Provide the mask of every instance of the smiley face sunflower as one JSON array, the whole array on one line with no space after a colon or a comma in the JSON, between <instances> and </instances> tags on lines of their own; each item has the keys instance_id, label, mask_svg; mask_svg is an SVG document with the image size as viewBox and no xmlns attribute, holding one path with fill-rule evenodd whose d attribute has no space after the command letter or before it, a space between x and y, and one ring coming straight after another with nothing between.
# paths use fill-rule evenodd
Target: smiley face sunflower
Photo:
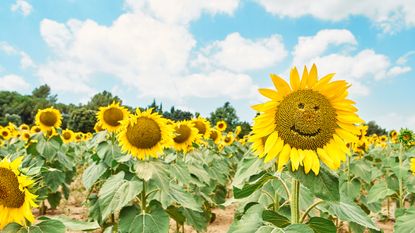
<instances>
[{"instance_id":1,"label":"smiley face sunflower","mask_svg":"<svg viewBox=\"0 0 415 233\"><path fill-rule=\"evenodd\" d=\"M296 67L291 70L290 77L290 85L277 75L271 75L272 81L277 90L265 89L259 89L260 93L271 100L267 102L252 107L261 114L254 119L253 134L253 141L266 138L263 150L258 157L265 157L265 162L276 159L280 171L290 160L293 171L298 170L301 165L307 174L311 169L317 175L320 169L320 160L333 170L337 169L342 161L346 161L346 155L349 151L346 146L346 142L355 142L358 138L354 135L359 132L356 124L364 122L356 114L357 110L353 101L346 99L349 86L345 80L331 81L334 74L327 75L319 80L316 67L314 64L309 73L305 67L301 80Z\"/></svg>"}]
</instances>

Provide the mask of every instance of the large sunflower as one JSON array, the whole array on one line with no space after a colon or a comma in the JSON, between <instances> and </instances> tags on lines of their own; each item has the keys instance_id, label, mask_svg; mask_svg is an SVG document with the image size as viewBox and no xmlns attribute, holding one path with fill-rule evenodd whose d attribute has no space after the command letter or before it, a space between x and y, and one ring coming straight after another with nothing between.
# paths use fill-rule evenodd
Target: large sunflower
<instances>
[{"instance_id":1,"label":"large sunflower","mask_svg":"<svg viewBox=\"0 0 415 233\"><path fill-rule=\"evenodd\" d=\"M113 102L113 103L105 107L100 107L98 112L97 115L98 122L102 125L102 128L107 130L110 132L118 132L121 128L121 121L122 121L128 118L130 114L128 110L124 107L120 106L120 103L117 103Z\"/></svg>"},{"instance_id":2,"label":"large sunflower","mask_svg":"<svg viewBox=\"0 0 415 233\"><path fill-rule=\"evenodd\" d=\"M66 130L63 130L60 136L61 136L62 141L66 144L74 141L75 139L75 134L72 130L68 129L64 129Z\"/></svg>"},{"instance_id":3,"label":"large sunflower","mask_svg":"<svg viewBox=\"0 0 415 233\"><path fill-rule=\"evenodd\" d=\"M62 122L61 118L62 118L60 111L51 107L49 108L44 109L40 110L40 108L37 113L35 118L36 124L40 127L42 131L46 132L51 130L54 128L58 128L60 127Z\"/></svg>"},{"instance_id":4,"label":"large sunflower","mask_svg":"<svg viewBox=\"0 0 415 233\"><path fill-rule=\"evenodd\" d=\"M186 154L192 147L193 142L196 142L199 136L198 131L193 125L194 124L189 121L182 121L175 124L174 129L175 137L173 138L173 142L174 148L178 151L182 151Z\"/></svg>"},{"instance_id":5,"label":"large sunflower","mask_svg":"<svg viewBox=\"0 0 415 233\"><path fill-rule=\"evenodd\" d=\"M200 136L206 139L209 139L210 135L210 122L206 120L206 119L199 116L199 117L192 120L193 123L195 128L197 129Z\"/></svg>"},{"instance_id":6,"label":"large sunflower","mask_svg":"<svg viewBox=\"0 0 415 233\"><path fill-rule=\"evenodd\" d=\"M216 129L222 132L226 130L227 126L227 123L225 121L221 120L222 121L218 121L216 124Z\"/></svg>"},{"instance_id":7,"label":"large sunflower","mask_svg":"<svg viewBox=\"0 0 415 233\"><path fill-rule=\"evenodd\" d=\"M364 122L356 114L357 108L353 106L354 102L347 99L349 85L345 80L331 81L334 74L327 75L319 80L316 67L314 64L309 73L305 67L301 80L296 67L291 70L290 77L290 85L277 75L272 74L271 79L277 91L269 89L259 89L260 93L271 100L265 103L253 106L253 108L262 113L254 120L254 134L259 138L268 136L264 148L265 160L270 161L276 159L278 163L278 170L282 170L283 166L290 160L292 171L298 170L301 164L307 174L311 169L316 175L320 171L320 160L332 169L336 169L340 166L340 162L346 160L346 155L349 151L346 146L346 142L355 142L359 131L356 124Z\"/></svg>"},{"instance_id":8,"label":"large sunflower","mask_svg":"<svg viewBox=\"0 0 415 233\"><path fill-rule=\"evenodd\" d=\"M35 200L37 196L31 193L28 188L34 183L30 178L22 174L19 170L23 157L20 157L11 162L5 157L0 163L0 230L10 223L15 222L21 225L26 225L26 220L30 222L34 222L34 217L31 211L32 208L37 207Z\"/></svg>"},{"instance_id":9,"label":"large sunflower","mask_svg":"<svg viewBox=\"0 0 415 233\"><path fill-rule=\"evenodd\" d=\"M121 121L122 127L117 136L122 150L125 152L129 153L139 159L143 160L149 157L157 157L163 150L163 149L172 145L173 137L173 128L167 124L166 120L156 113L152 113L152 108L142 112L138 108L135 115L131 115L128 119Z\"/></svg>"}]
</instances>

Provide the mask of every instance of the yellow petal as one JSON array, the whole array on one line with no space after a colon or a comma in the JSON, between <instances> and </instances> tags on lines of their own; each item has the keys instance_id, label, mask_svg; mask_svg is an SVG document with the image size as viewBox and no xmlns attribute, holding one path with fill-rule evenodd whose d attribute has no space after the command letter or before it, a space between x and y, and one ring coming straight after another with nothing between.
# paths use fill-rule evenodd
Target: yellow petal
<instances>
[{"instance_id":1,"label":"yellow petal","mask_svg":"<svg viewBox=\"0 0 415 233\"><path fill-rule=\"evenodd\" d=\"M300 164L299 159L299 155L297 149L293 147L291 150L290 157L292 169L293 171L298 170L299 164Z\"/></svg>"},{"instance_id":2,"label":"yellow petal","mask_svg":"<svg viewBox=\"0 0 415 233\"><path fill-rule=\"evenodd\" d=\"M279 95L278 92L275 91L267 88L261 88L257 90L264 96L271 99L277 100L279 101L283 99L282 96Z\"/></svg>"},{"instance_id":3,"label":"yellow petal","mask_svg":"<svg viewBox=\"0 0 415 233\"><path fill-rule=\"evenodd\" d=\"M305 150L303 151L305 155L305 156L303 160L304 169L306 174L308 174L311 169L311 168L313 164L313 160L312 155L311 156L309 150Z\"/></svg>"},{"instance_id":4,"label":"yellow petal","mask_svg":"<svg viewBox=\"0 0 415 233\"><path fill-rule=\"evenodd\" d=\"M278 138L278 134L275 130L267 139L265 143L264 152L264 153L268 153L275 145L276 144L279 137Z\"/></svg>"},{"instance_id":5,"label":"yellow petal","mask_svg":"<svg viewBox=\"0 0 415 233\"><path fill-rule=\"evenodd\" d=\"M278 91L279 92L280 92L282 96L285 96L291 93L291 89L287 82L285 80L278 76L274 74L271 74L270 76L274 85Z\"/></svg>"},{"instance_id":6,"label":"yellow petal","mask_svg":"<svg viewBox=\"0 0 415 233\"><path fill-rule=\"evenodd\" d=\"M349 142L356 142L358 139L356 135L354 135L351 133L347 131L340 128L337 128L335 131L338 136L343 139L346 143Z\"/></svg>"},{"instance_id":7,"label":"yellow petal","mask_svg":"<svg viewBox=\"0 0 415 233\"><path fill-rule=\"evenodd\" d=\"M300 79L298 71L296 67L295 67L291 69L290 76L290 83L293 90L294 91L298 90L300 86Z\"/></svg>"},{"instance_id":8,"label":"yellow petal","mask_svg":"<svg viewBox=\"0 0 415 233\"><path fill-rule=\"evenodd\" d=\"M313 159L313 164L311 168L312 170L315 174L316 175L320 174L319 173L320 167L320 162L317 155L315 151L311 151L311 155Z\"/></svg>"},{"instance_id":9,"label":"yellow petal","mask_svg":"<svg viewBox=\"0 0 415 233\"><path fill-rule=\"evenodd\" d=\"M308 75L308 71L306 66L304 66L304 68L301 81L300 84L300 89L305 89L307 85Z\"/></svg>"},{"instance_id":10,"label":"yellow petal","mask_svg":"<svg viewBox=\"0 0 415 233\"><path fill-rule=\"evenodd\" d=\"M283 166L287 164L288 161L290 156L291 148L289 144L285 144L279 156L278 163L278 172L281 172L283 168Z\"/></svg>"},{"instance_id":11,"label":"yellow petal","mask_svg":"<svg viewBox=\"0 0 415 233\"><path fill-rule=\"evenodd\" d=\"M332 74L329 74L320 79L317 83L313 88L315 90L319 90L323 88L330 82L333 77L334 77L335 73L330 73Z\"/></svg>"},{"instance_id":12,"label":"yellow petal","mask_svg":"<svg viewBox=\"0 0 415 233\"><path fill-rule=\"evenodd\" d=\"M321 161L327 165L327 166L333 170L335 170L337 169L334 162L333 161L329 156L326 151L327 150L325 150L321 148L317 148L317 152L319 157Z\"/></svg>"},{"instance_id":13,"label":"yellow petal","mask_svg":"<svg viewBox=\"0 0 415 233\"><path fill-rule=\"evenodd\" d=\"M360 134L360 130L355 125L346 123L338 122L337 121L337 125L341 128L352 133L353 134L358 135Z\"/></svg>"},{"instance_id":14,"label":"yellow petal","mask_svg":"<svg viewBox=\"0 0 415 233\"><path fill-rule=\"evenodd\" d=\"M353 124L364 123L364 120L363 120L355 114L347 114L349 115L343 114L338 114L336 117L337 120L346 123L351 123Z\"/></svg>"},{"instance_id":15,"label":"yellow petal","mask_svg":"<svg viewBox=\"0 0 415 233\"><path fill-rule=\"evenodd\" d=\"M299 155L299 159L300 165L303 165L303 161L306 156L306 154L305 150L299 149L297 150Z\"/></svg>"},{"instance_id":16,"label":"yellow petal","mask_svg":"<svg viewBox=\"0 0 415 233\"><path fill-rule=\"evenodd\" d=\"M264 161L266 163L272 160L279 154L283 147L283 140L280 138L278 138L277 142L274 146L268 153Z\"/></svg>"},{"instance_id":17,"label":"yellow petal","mask_svg":"<svg viewBox=\"0 0 415 233\"><path fill-rule=\"evenodd\" d=\"M317 68L315 64L314 63L310 71L308 78L307 84L309 88L311 88L316 84L318 79L318 75Z\"/></svg>"}]
</instances>

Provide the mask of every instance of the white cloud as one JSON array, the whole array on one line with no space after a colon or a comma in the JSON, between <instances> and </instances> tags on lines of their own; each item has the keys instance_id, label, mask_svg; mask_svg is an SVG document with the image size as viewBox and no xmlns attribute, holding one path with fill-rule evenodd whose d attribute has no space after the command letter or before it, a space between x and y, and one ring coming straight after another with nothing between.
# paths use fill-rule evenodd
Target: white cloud
<instances>
[{"instance_id":1,"label":"white cloud","mask_svg":"<svg viewBox=\"0 0 415 233\"><path fill-rule=\"evenodd\" d=\"M414 56L415 55L415 51L410 51L408 52L402 56L398 58L399 59L395 62L400 65L405 65L410 57Z\"/></svg>"},{"instance_id":2,"label":"white cloud","mask_svg":"<svg viewBox=\"0 0 415 233\"><path fill-rule=\"evenodd\" d=\"M380 126L385 128L389 130L393 129L398 130L402 128L406 128L415 129L415 114L409 115L404 115L393 112L391 112L387 114L380 114L374 119Z\"/></svg>"},{"instance_id":3,"label":"white cloud","mask_svg":"<svg viewBox=\"0 0 415 233\"><path fill-rule=\"evenodd\" d=\"M30 87L30 85L21 77L17 75L13 74L9 74L2 77L0 77L0 90L13 91L19 91L19 92L28 90Z\"/></svg>"},{"instance_id":4,"label":"white cloud","mask_svg":"<svg viewBox=\"0 0 415 233\"><path fill-rule=\"evenodd\" d=\"M15 48L6 42L2 41L0 41L0 51L2 51L6 54L11 56L14 55L18 55L20 58L20 65L22 69L32 68L36 67L36 65L29 55L26 53L20 50Z\"/></svg>"},{"instance_id":5,"label":"white cloud","mask_svg":"<svg viewBox=\"0 0 415 233\"><path fill-rule=\"evenodd\" d=\"M230 33L223 41L216 41L204 48L198 55L196 61L192 64L195 66L201 66L208 69L212 69L212 65L214 67L225 68L237 72L242 72L250 70L255 70L274 66L285 58L287 54L282 41L282 37L279 35L273 35L269 37L253 40L242 37L239 33Z\"/></svg>"},{"instance_id":6,"label":"white cloud","mask_svg":"<svg viewBox=\"0 0 415 233\"><path fill-rule=\"evenodd\" d=\"M16 0L16 2L11 6L11 10L14 12L21 12L24 16L28 16L32 11L32 5L27 2L28 1L22 0Z\"/></svg>"},{"instance_id":7,"label":"white cloud","mask_svg":"<svg viewBox=\"0 0 415 233\"><path fill-rule=\"evenodd\" d=\"M134 12L144 13L164 22L174 24L187 24L193 20L198 19L203 12L205 12L213 15L221 13L224 14L232 15L239 5L239 0L225 0L217 1L195 0L171 0L167 1L163 0L126 0L125 3L126 7Z\"/></svg>"},{"instance_id":8,"label":"white cloud","mask_svg":"<svg viewBox=\"0 0 415 233\"><path fill-rule=\"evenodd\" d=\"M374 50L366 49L354 53L347 47L343 49L341 45L346 45L353 46L357 45L355 38L351 32L346 30L321 30L315 36L305 37L300 37L298 43L295 47L293 54L293 65L300 67L306 65L310 67L313 63L317 64L320 75L336 72L336 78L340 79L344 79L348 81L352 84L351 93L364 96L370 93L369 87L371 82L393 77L410 71L411 67L393 65L388 57L382 54L378 54ZM340 46L340 49L333 49L333 45Z\"/></svg>"},{"instance_id":9,"label":"white cloud","mask_svg":"<svg viewBox=\"0 0 415 233\"><path fill-rule=\"evenodd\" d=\"M317 4L315 1L293 0L289 1L279 0L257 0L257 2L265 8L267 12L269 12L280 17L286 17L297 18L309 15L322 20L337 21L346 19L352 16L361 15L371 19L377 27L381 28L385 32L394 32L401 29L403 27L415 27L415 1L411 0L384 0L380 2L376 0L350 0L346 1L342 0L320 0Z\"/></svg>"}]
</instances>

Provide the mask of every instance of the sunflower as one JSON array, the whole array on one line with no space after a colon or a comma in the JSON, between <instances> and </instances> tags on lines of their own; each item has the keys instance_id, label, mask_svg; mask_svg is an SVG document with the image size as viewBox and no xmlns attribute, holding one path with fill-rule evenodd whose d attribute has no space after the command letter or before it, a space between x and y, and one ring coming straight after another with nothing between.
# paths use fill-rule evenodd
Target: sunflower
<instances>
[{"instance_id":1,"label":"sunflower","mask_svg":"<svg viewBox=\"0 0 415 233\"><path fill-rule=\"evenodd\" d=\"M98 112L97 115L98 122L102 123L102 128L107 130L110 132L118 132L121 128L121 121L122 121L128 118L130 114L128 110L124 107L120 106L120 103L117 103L113 102L113 103L105 107L100 107Z\"/></svg>"},{"instance_id":2,"label":"sunflower","mask_svg":"<svg viewBox=\"0 0 415 233\"><path fill-rule=\"evenodd\" d=\"M36 125L31 127L31 132L35 134L36 133L38 133L42 131L40 127Z\"/></svg>"},{"instance_id":3,"label":"sunflower","mask_svg":"<svg viewBox=\"0 0 415 233\"><path fill-rule=\"evenodd\" d=\"M166 119L162 118L158 113L152 113L152 108L142 112L138 108L135 115L131 115L128 119L121 121L122 128L118 133L117 137L123 152L127 152L139 159L143 160L149 157L157 157L162 152L164 148L169 147L173 144L173 138L174 136L172 127L168 125Z\"/></svg>"},{"instance_id":4,"label":"sunflower","mask_svg":"<svg viewBox=\"0 0 415 233\"><path fill-rule=\"evenodd\" d=\"M97 132L97 133L104 130L102 126L102 123L99 121L95 123L94 128L95 132Z\"/></svg>"},{"instance_id":5,"label":"sunflower","mask_svg":"<svg viewBox=\"0 0 415 233\"><path fill-rule=\"evenodd\" d=\"M60 136L61 136L62 141L66 144L74 141L75 139L75 135L73 131L69 129L64 129L66 130L63 130Z\"/></svg>"},{"instance_id":6,"label":"sunflower","mask_svg":"<svg viewBox=\"0 0 415 233\"><path fill-rule=\"evenodd\" d=\"M191 148L192 150L192 144L197 141L199 136L198 131L193 125L194 124L189 121L182 121L175 124L174 129L175 136L173 139L173 144L174 148L178 151L182 151L186 154Z\"/></svg>"},{"instance_id":7,"label":"sunflower","mask_svg":"<svg viewBox=\"0 0 415 233\"><path fill-rule=\"evenodd\" d=\"M192 120L193 123L195 128L197 129L200 136L206 139L209 139L210 135L210 122L206 120L206 119L199 116L199 117Z\"/></svg>"},{"instance_id":8,"label":"sunflower","mask_svg":"<svg viewBox=\"0 0 415 233\"><path fill-rule=\"evenodd\" d=\"M79 132L75 133L75 140L76 142L80 142L83 138L83 133L82 132Z\"/></svg>"},{"instance_id":9,"label":"sunflower","mask_svg":"<svg viewBox=\"0 0 415 233\"><path fill-rule=\"evenodd\" d=\"M37 197L28 190L34 182L34 181L19 171L19 167L22 163L23 157L19 157L12 162L10 162L8 158L4 158L0 163L0 230L4 228L8 224L14 222L24 226L26 225L26 220L30 222L34 222L34 217L31 211L31 208L37 207L35 201Z\"/></svg>"},{"instance_id":10,"label":"sunflower","mask_svg":"<svg viewBox=\"0 0 415 233\"><path fill-rule=\"evenodd\" d=\"M357 108L353 106L354 102L347 99L349 85L344 80L332 81L334 74L330 74L318 80L317 67L313 65L309 73L305 66L301 79L296 68L291 69L290 76L290 85L277 75L272 74L271 78L277 91L269 89L259 89L260 93L271 100L265 103L253 106L254 109L262 113L254 121L255 128L253 132L259 138L268 136L264 148L265 160L270 161L276 159L278 163L278 169L280 172L290 159L292 171L298 170L301 164L307 174L311 170L317 175L320 169L320 160L333 170L339 168L340 162L346 160L346 155L349 151L346 146L346 142L355 142L359 131L355 124L364 122L356 115Z\"/></svg>"},{"instance_id":11,"label":"sunflower","mask_svg":"<svg viewBox=\"0 0 415 233\"><path fill-rule=\"evenodd\" d=\"M8 128L4 128L0 130L0 134L3 139L6 140L10 140L8 139L12 138L12 135L9 129Z\"/></svg>"},{"instance_id":12,"label":"sunflower","mask_svg":"<svg viewBox=\"0 0 415 233\"><path fill-rule=\"evenodd\" d=\"M21 124L19 127L19 129L23 131L28 130L30 130L30 127L26 124Z\"/></svg>"},{"instance_id":13,"label":"sunflower","mask_svg":"<svg viewBox=\"0 0 415 233\"><path fill-rule=\"evenodd\" d=\"M211 129L210 132L210 138L215 144L219 144L221 140L222 134L221 132L215 129Z\"/></svg>"},{"instance_id":14,"label":"sunflower","mask_svg":"<svg viewBox=\"0 0 415 233\"><path fill-rule=\"evenodd\" d=\"M37 113L35 118L36 124L40 127L42 131L46 132L51 130L54 128L58 128L60 127L62 122L61 118L62 118L60 111L51 107L49 108L44 109L40 110L40 108Z\"/></svg>"},{"instance_id":15,"label":"sunflower","mask_svg":"<svg viewBox=\"0 0 415 233\"><path fill-rule=\"evenodd\" d=\"M412 131L408 129L401 129L398 137L400 142L405 145L406 145L410 146L414 140L414 136Z\"/></svg>"},{"instance_id":16,"label":"sunflower","mask_svg":"<svg viewBox=\"0 0 415 233\"><path fill-rule=\"evenodd\" d=\"M222 121L218 121L216 125L217 130L221 131L221 132L225 131L227 127L227 123L225 121L221 120Z\"/></svg>"},{"instance_id":17,"label":"sunflower","mask_svg":"<svg viewBox=\"0 0 415 233\"><path fill-rule=\"evenodd\" d=\"M229 132L223 139L223 145L227 146L231 145L234 141L235 139L235 135L234 137L233 133Z\"/></svg>"},{"instance_id":18,"label":"sunflower","mask_svg":"<svg viewBox=\"0 0 415 233\"><path fill-rule=\"evenodd\" d=\"M20 139L24 141L28 141L30 139L31 135L30 131L26 130L24 131L22 131L20 137Z\"/></svg>"},{"instance_id":19,"label":"sunflower","mask_svg":"<svg viewBox=\"0 0 415 233\"><path fill-rule=\"evenodd\" d=\"M410 161L410 167L413 174L415 175L415 158L411 158Z\"/></svg>"}]
</instances>

